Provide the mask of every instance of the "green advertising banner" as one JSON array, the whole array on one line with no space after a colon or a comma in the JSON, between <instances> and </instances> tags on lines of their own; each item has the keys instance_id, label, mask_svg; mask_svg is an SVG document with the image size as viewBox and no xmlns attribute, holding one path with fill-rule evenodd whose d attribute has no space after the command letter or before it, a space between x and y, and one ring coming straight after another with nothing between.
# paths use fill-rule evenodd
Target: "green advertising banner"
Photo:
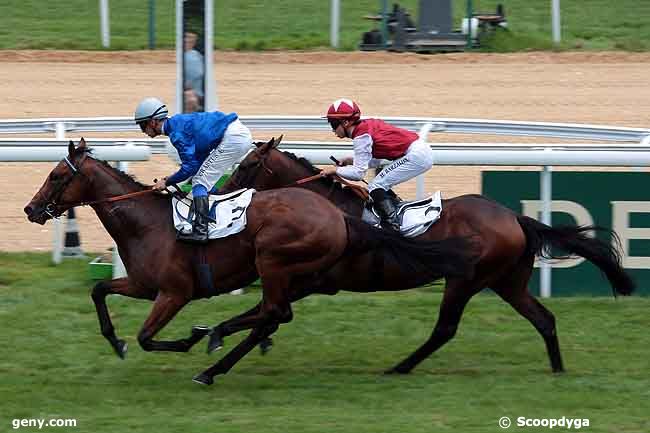
<instances>
[{"instance_id":1,"label":"green advertising banner","mask_svg":"<svg viewBox=\"0 0 650 433\"><path fill-rule=\"evenodd\" d=\"M630 273L638 285L637 294L650 295L650 193L648 189L650 182L650 174L634 172L552 172L552 225L571 224L599 226L615 230L621 240L622 264ZM540 199L540 172L487 171L482 173L482 193L517 212L539 219L542 206ZM596 267L583 259L554 262L552 273L552 292L553 296L582 295L608 295L612 293L607 281ZM530 291L539 294L539 273L537 265L530 283ZM605 241L613 242L612 238L600 238Z\"/></svg>"}]
</instances>

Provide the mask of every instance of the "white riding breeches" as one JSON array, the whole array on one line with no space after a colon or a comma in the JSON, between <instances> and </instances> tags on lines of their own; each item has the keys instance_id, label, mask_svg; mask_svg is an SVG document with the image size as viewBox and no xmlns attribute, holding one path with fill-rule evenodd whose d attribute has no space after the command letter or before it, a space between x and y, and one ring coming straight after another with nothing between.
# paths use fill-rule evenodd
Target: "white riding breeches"
<instances>
[{"instance_id":1,"label":"white riding breeches","mask_svg":"<svg viewBox=\"0 0 650 433\"><path fill-rule=\"evenodd\" d=\"M382 169L380 173L368 184L368 191L370 192L376 189L381 189L388 190L397 185L424 173L430 169L434 162L434 157L433 152L429 145L421 140L417 140L412 143L404 156L398 159L393 161Z\"/></svg>"},{"instance_id":2,"label":"white riding breeches","mask_svg":"<svg viewBox=\"0 0 650 433\"><path fill-rule=\"evenodd\" d=\"M209 191L222 176L225 172L246 155L253 146L252 141L252 136L250 130L237 119L228 126L225 132L221 142L216 148L212 150L199 169L192 181L192 185L202 185Z\"/></svg>"}]
</instances>

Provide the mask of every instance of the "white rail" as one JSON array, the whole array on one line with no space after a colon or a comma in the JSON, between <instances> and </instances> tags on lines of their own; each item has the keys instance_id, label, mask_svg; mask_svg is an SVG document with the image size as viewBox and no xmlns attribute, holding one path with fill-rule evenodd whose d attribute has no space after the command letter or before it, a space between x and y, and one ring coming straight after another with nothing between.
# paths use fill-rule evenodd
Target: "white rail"
<instances>
[{"instance_id":1,"label":"white rail","mask_svg":"<svg viewBox=\"0 0 650 433\"><path fill-rule=\"evenodd\" d=\"M593 125L490 120L422 117L381 117L385 120L397 126L416 131L424 124L428 123L432 124L431 132L546 137L587 140L610 141L639 142L650 137L650 129ZM76 132L80 131L95 132L140 131L130 117L106 117L104 118L65 118L19 119L0 120L0 134L27 133L42 133L55 132L57 123L63 123L62 129L67 132ZM252 130L286 130L329 131L329 125L322 118L315 116L240 116L241 120Z\"/></svg>"},{"instance_id":2,"label":"white rail","mask_svg":"<svg viewBox=\"0 0 650 433\"><path fill-rule=\"evenodd\" d=\"M525 152L529 155L534 155L535 151L592 152L595 157L603 152L614 152L636 154L650 149L650 144L634 143L617 144L609 143L462 143L433 142L430 146L443 157L437 160L439 164L455 165L460 164L478 164L478 162L468 162L464 160L456 162L454 157L449 157L447 151L461 155L465 152L472 152L498 165L514 165L510 163L500 163L498 159L489 155L501 156L504 154L494 152ZM329 152L336 156L345 152L348 156L353 149L350 142L303 141L283 141L280 148L303 155L316 155L312 162L318 164L328 164L332 161L320 155L324 152ZM127 140L123 138L87 138L86 142L91 147L99 149L105 149L123 145L130 145L134 147L147 147L152 154L168 154L170 144L168 139L149 139ZM0 149L14 147L23 149L38 148L67 148L68 140L52 138L0 138ZM544 165L537 162L527 164L524 160L521 165ZM569 165L584 165L578 160ZM618 165L613 164L603 160L603 165ZM479 165L491 165L492 163L485 162ZM100 156L101 159L114 160L111 158L104 158ZM566 165L568 164L552 164L556 165Z\"/></svg>"},{"instance_id":3,"label":"white rail","mask_svg":"<svg viewBox=\"0 0 650 433\"><path fill-rule=\"evenodd\" d=\"M65 157L68 153L68 146L50 146L46 147L42 146L4 146L0 145L0 162L36 162L59 161ZM93 155L99 159L111 161L141 161L149 159L151 154L149 146L135 146L127 144L122 146L101 147L94 149Z\"/></svg>"}]
</instances>

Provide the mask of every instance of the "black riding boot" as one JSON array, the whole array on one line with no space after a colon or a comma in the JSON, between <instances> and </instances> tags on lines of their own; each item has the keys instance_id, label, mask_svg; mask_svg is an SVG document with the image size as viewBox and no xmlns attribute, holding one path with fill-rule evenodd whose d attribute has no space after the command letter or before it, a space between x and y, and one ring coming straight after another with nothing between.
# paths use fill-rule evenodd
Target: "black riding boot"
<instances>
[{"instance_id":1,"label":"black riding boot","mask_svg":"<svg viewBox=\"0 0 650 433\"><path fill-rule=\"evenodd\" d=\"M195 243L207 243L208 239L208 226L209 220L208 216L209 208L208 196L193 197L193 203L195 216L193 223L192 232L188 234L180 234L177 236L177 240Z\"/></svg>"},{"instance_id":2,"label":"black riding boot","mask_svg":"<svg viewBox=\"0 0 650 433\"><path fill-rule=\"evenodd\" d=\"M381 218L382 227L391 229L399 233L400 229L399 222L397 216L397 208L392 200L383 189L375 189L370 194L373 200L373 206Z\"/></svg>"}]
</instances>

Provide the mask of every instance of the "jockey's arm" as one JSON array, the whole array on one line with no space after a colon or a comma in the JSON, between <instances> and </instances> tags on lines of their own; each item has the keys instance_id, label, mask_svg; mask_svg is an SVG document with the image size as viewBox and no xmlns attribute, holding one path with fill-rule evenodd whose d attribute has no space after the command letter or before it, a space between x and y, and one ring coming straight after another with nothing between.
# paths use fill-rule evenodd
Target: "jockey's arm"
<instances>
[{"instance_id":1,"label":"jockey's arm","mask_svg":"<svg viewBox=\"0 0 650 433\"><path fill-rule=\"evenodd\" d=\"M181 182L196 174L201 164L196 161L194 152L195 148L193 144L189 145L184 145L176 146L178 151L181 162L181 165L177 172L168 177L166 181L167 185Z\"/></svg>"},{"instance_id":2,"label":"jockey's arm","mask_svg":"<svg viewBox=\"0 0 650 433\"><path fill-rule=\"evenodd\" d=\"M362 180L369 167L369 164L372 159L372 139L369 134L365 134L354 138L353 143L354 154L352 164L343 166L337 168L336 173L343 178L356 181Z\"/></svg>"}]
</instances>

